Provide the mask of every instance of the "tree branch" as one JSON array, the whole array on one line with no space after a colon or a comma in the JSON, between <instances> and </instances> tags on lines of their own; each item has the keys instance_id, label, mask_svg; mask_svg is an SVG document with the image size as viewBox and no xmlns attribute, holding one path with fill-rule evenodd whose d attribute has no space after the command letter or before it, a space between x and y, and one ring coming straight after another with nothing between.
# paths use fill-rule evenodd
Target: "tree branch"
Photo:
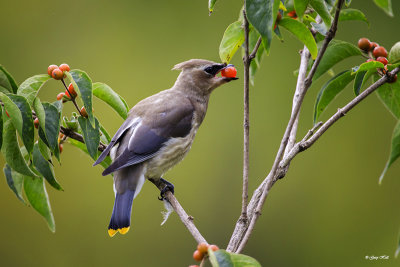
<instances>
[{"instance_id":1,"label":"tree branch","mask_svg":"<svg viewBox=\"0 0 400 267\"><path fill-rule=\"evenodd\" d=\"M322 46L313 65L313 66L304 82L304 89L301 94L298 95L297 99L294 103L291 116L290 118L272 167L268 175L254 193L250 202L247 212L250 221L248 225L244 225L238 221L236 225L230 241L226 250L239 253L245 246L254 228L256 221L261 214L261 210L263 206L270 189L275 183L279 177L283 177L285 175L284 171L279 168L279 164L284 154L292 129L296 122L304 97L308 89L311 85L314 74L324 54L329 43L335 35L339 16L344 0L339 0L337 6L335 16L330 29L325 38Z\"/></svg>"},{"instance_id":2,"label":"tree branch","mask_svg":"<svg viewBox=\"0 0 400 267\"><path fill-rule=\"evenodd\" d=\"M188 215L180 204L179 202L173 194L169 191L167 191L164 196L166 200L170 203L174 210L178 215L182 222L194 238L195 239L197 243L208 243L198 230L193 222L194 218L193 217ZM160 191L165 188L166 184L161 180L157 180L149 179Z\"/></svg>"}]
</instances>

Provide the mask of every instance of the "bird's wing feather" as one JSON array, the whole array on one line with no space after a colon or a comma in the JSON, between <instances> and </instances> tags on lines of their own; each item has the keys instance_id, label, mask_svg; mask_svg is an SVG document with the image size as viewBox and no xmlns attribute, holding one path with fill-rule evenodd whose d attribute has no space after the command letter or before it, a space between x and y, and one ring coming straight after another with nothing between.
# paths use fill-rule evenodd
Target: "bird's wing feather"
<instances>
[{"instance_id":1,"label":"bird's wing feather","mask_svg":"<svg viewBox=\"0 0 400 267\"><path fill-rule=\"evenodd\" d=\"M194 113L194 109L191 103L190 103L168 107L163 111L158 114L152 114L151 119L147 118L141 118L141 122L132 130L123 136L120 146L118 148L117 156L110 166L104 170L103 175L106 175L122 168L142 162L155 156L162 146L171 138L184 137L189 133L192 127L192 120Z\"/></svg>"},{"instance_id":2,"label":"bird's wing feather","mask_svg":"<svg viewBox=\"0 0 400 267\"><path fill-rule=\"evenodd\" d=\"M135 119L128 118L121 126L117 131L106 148L101 154L94 164L92 165L94 166L102 162L110 152L110 151L120 140L124 133L133 127L134 129L138 124L140 120L138 119L140 118L133 118Z\"/></svg>"}]
</instances>

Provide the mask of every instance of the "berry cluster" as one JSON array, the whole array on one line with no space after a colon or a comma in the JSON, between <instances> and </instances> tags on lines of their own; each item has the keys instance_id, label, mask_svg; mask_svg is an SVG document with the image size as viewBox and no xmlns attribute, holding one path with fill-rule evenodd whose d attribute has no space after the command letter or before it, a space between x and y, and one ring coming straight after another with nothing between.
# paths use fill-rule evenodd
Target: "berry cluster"
<instances>
[{"instance_id":1,"label":"berry cluster","mask_svg":"<svg viewBox=\"0 0 400 267\"><path fill-rule=\"evenodd\" d=\"M208 254L208 249L212 249L210 250L215 251L219 250L219 247L215 245L210 245L206 243L200 243L197 247L193 254L193 259L197 261L202 261L204 257ZM197 266L195 265L191 265L191 267Z\"/></svg>"},{"instance_id":2,"label":"berry cluster","mask_svg":"<svg viewBox=\"0 0 400 267\"><path fill-rule=\"evenodd\" d=\"M358 42L358 47L359 47L361 51L368 54L370 58L366 61L368 62L375 61L381 62L385 67L381 72L386 73L387 69L388 59L387 60L388 54L388 53L386 49L375 42L370 42L370 40L366 38L360 38ZM396 82L397 78L397 73L390 81L390 83L392 83Z\"/></svg>"},{"instance_id":3,"label":"berry cluster","mask_svg":"<svg viewBox=\"0 0 400 267\"><path fill-rule=\"evenodd\" d=\"M65 71L69 72L70 70L70 68L68 64L67 64L64 63L59 66L55 65L50 65L48 68L48 74L53 78L56 80L60 80L64 78L64 73Z\"/></svg>"}]
</instances>

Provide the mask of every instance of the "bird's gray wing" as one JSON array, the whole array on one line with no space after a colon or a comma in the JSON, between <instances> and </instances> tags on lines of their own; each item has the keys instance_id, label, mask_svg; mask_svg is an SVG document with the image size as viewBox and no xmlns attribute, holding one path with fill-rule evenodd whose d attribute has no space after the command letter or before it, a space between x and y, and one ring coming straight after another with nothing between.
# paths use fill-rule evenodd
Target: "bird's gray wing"
<instances>
[{"instance_id":1,"label":"bird's gray wing","mask_svg":"<svg viewBox=\"0 0 400 267\"><path fill-rule=\"evenodd\" d=\"M191 103L186 104L182 104L173 106L162 112L156 114L152 114L146 118L142 118L138 125L134 129L126 133L122 138L121 143L118 148L117 156L109 167L103 171L103 176L125 167L137 164L155 156L165 143L172 138L183 137L187 135L192 128L192 121L194 114L194 109Z\"/></svg>"},{"instance_id":2,"label":"bird's gray wing","mask_svg":"<svg viewBox=\"0 0 400 267\"><path fill-rule=\"evenodd\" d=\"M135 119L128 118L121 126L117 131L106 148L101 154L94 164L92 165L94 166L102 162L110 152L111 149L120 141L123 136L128 130L136 127L140 121L139 118L133 118Z\"/></svg>"}]
</instances>

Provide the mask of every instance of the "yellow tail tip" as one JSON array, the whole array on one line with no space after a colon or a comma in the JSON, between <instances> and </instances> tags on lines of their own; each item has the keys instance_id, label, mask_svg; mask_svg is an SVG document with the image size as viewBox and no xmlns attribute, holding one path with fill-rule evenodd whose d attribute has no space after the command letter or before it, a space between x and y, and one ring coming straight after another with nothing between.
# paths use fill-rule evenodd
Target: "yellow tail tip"
<instances>
[{"instance_id":1,"label":"yellow tail tip","mask_svg":"<svg viewBox=\"0 0 400 267\"><path fill-rule=\"evenodd\" d=\"M109 229L108 228L108 233L110 237L113 237L118 231L119 230Z\"/></svg>"},{"instance_id":2,"label":"yellow tail tip","mask_svg":"<svg viewBox=\"0 0 400 267\"><path fill-rule=\"evenodd\" d=\"M125 234L129 231L130 227L126 227L118 229L119 233L124 234Z\"/></svg>"}]
</instances>

